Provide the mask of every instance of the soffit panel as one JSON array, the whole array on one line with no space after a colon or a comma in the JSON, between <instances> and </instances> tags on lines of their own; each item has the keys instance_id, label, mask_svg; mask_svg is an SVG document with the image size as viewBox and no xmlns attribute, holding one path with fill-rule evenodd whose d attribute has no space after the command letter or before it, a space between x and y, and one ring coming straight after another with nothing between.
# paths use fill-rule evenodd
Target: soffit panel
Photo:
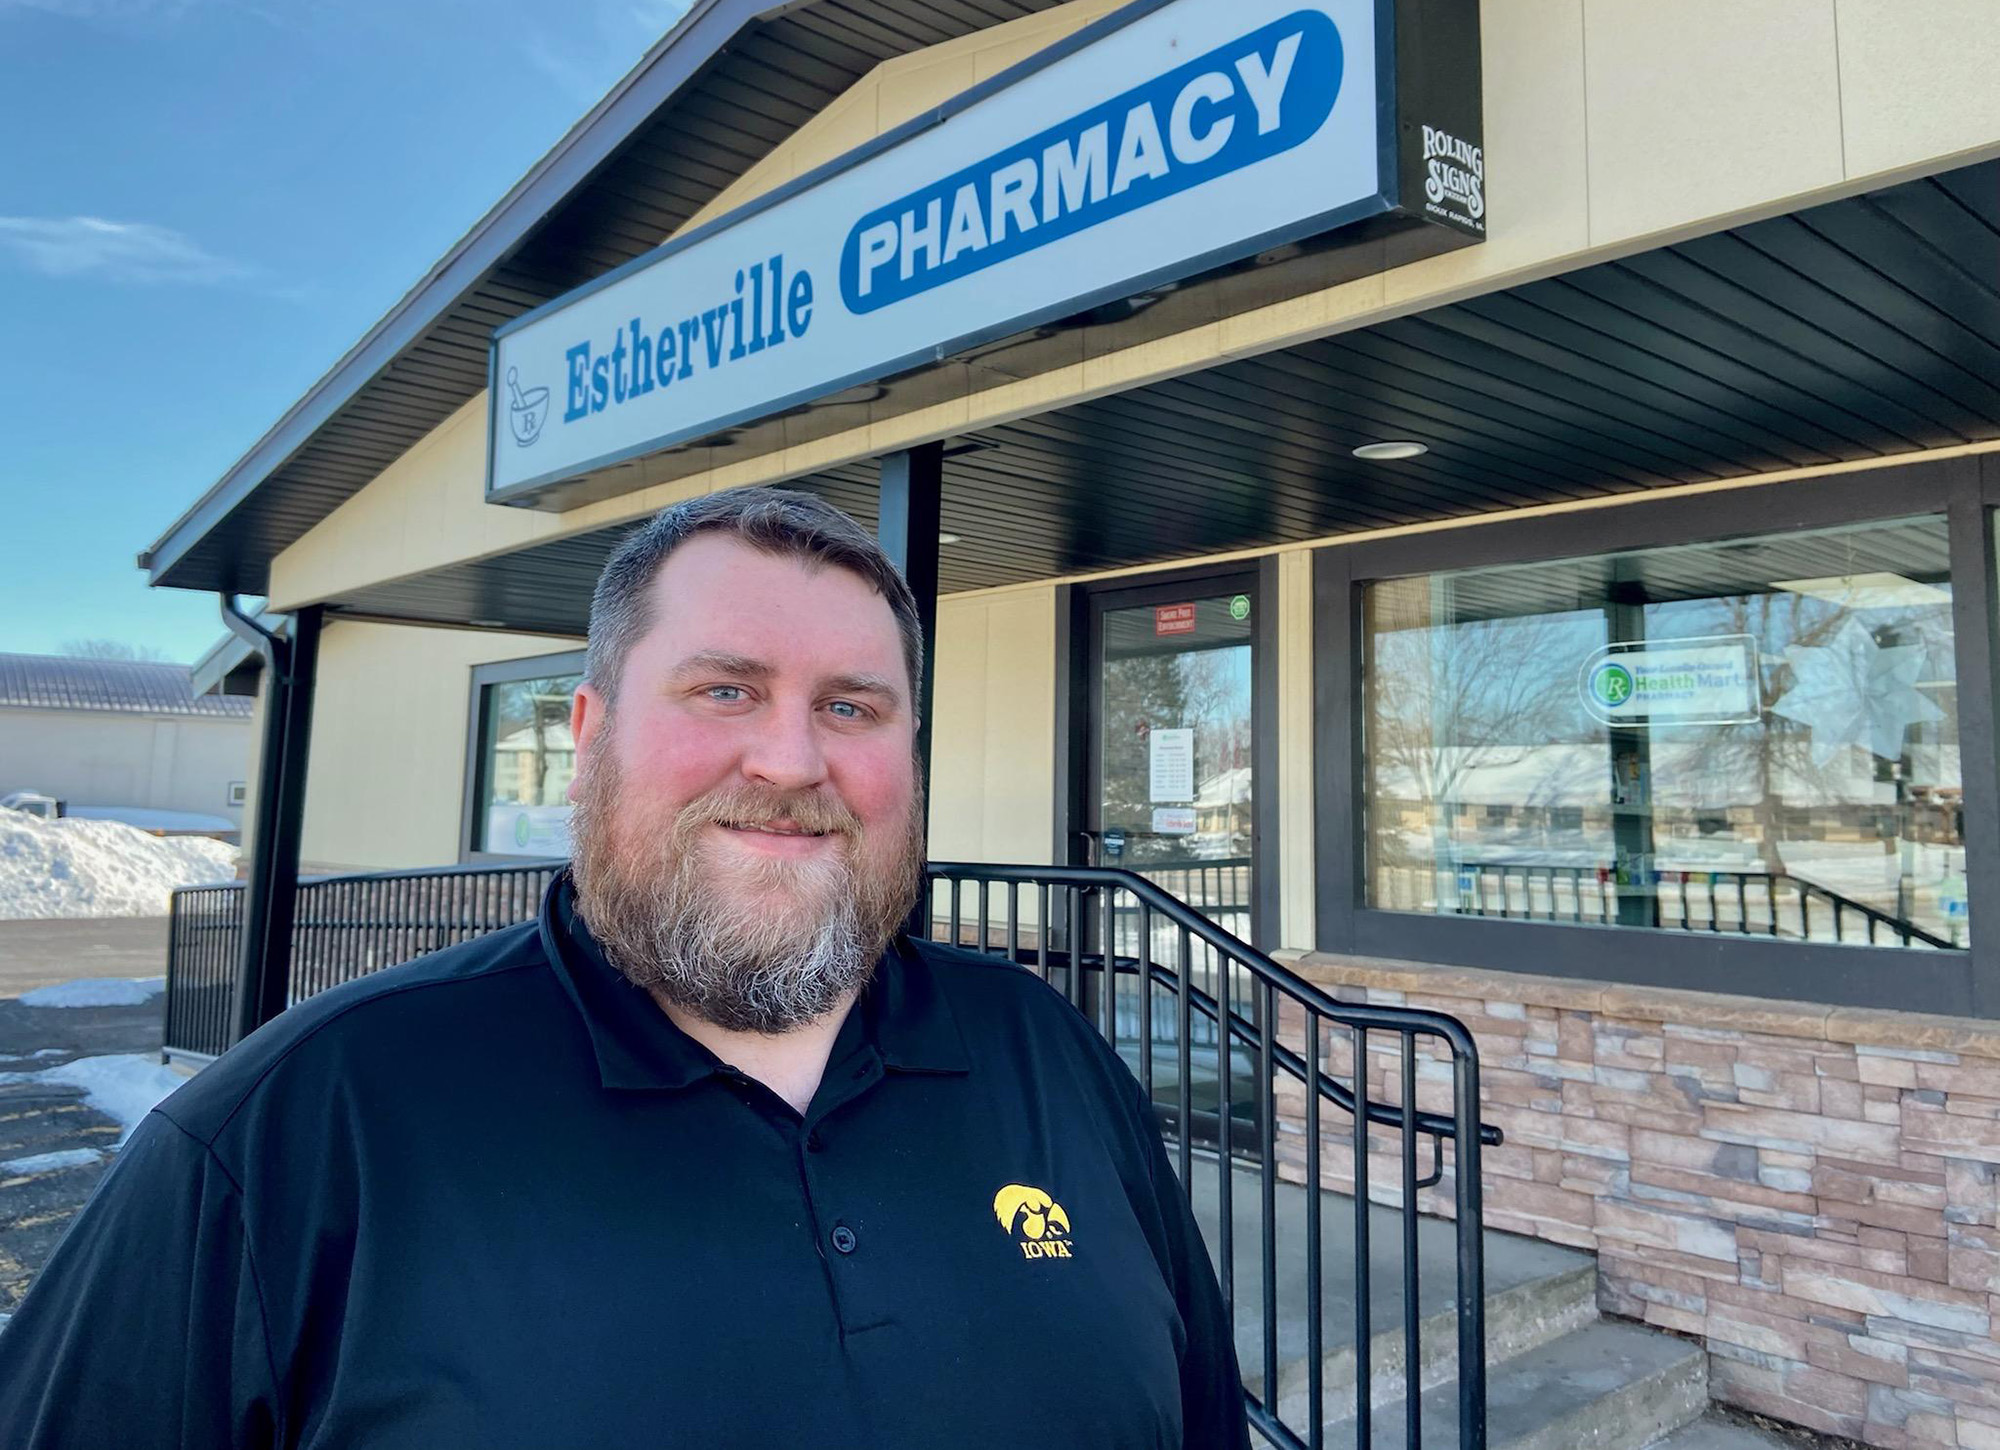
<instances>
[{"instance_id":1,"label":"soffit panel","mask_svg":"<svg viewBox=\"0 0 2000 1450\"><path fill-rule=\"evenodd\" d=\"M965 541L941 552L941 588L953 592L1383 528L1453 519L2000 438L2000 161L1995 161L1013 422L956 440L946 460L942 527ZM371 590L336 603L393 616L421 600L429 618L497 618L512 628L582 630L593 578L622 526ZM875 468L862 462L797 480L874 525ZM1407 436L1431 445L1425 457L1388 464L1360 463L1350 453L1360 443Z\"/></svg>"}]
</instances>

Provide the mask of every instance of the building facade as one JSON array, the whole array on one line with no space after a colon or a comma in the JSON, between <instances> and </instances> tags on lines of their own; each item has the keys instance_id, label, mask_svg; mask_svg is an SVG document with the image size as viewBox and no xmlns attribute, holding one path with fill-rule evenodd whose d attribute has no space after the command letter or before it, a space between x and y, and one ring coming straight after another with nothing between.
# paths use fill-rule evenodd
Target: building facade
<instances>
[{"instance_id":1,"label":"building facade","mask_svg":"<svg viewBox=\"0 0 2000 1450\"><path fill-rule=\"evenodd\" d=\"M242 696L206 693L192 687L189 667L164 663L0 654L0 795L27 790L56 798L75 814L109 816L152 830L225 835L240 829L249 787L253 704Z\"/></svg>"},{"instance_id":2,"label":"building facade","mask_svg":"<svg viewBox=\"0 0 2000 1450\"><path fill-rule=\"evenodd\" d=\"M1607 1310L1703 1338L1718 1399L1881 1446L2000 1446L2000 755L1995 752L1995 508L2000 499L2000 29L1980 0L1787 0L1765 5L1559 0L1306 7L1374 30L1375 53L1349 48L1342 86L1373 73L1383 154L1415 168L1392 210L1140 270L1127 292L1052 316L1021 307L928 358L886 341L875 375L765 384L722 334L728 286L667 327L598 328L597 348L533 373L541 333L787 217L917 146L951 147L994 100L1199 3L709 3L691 14L145 558L157 585L259 594L318 631L301 853L310 862L374 869L561 854L572 751L565 718L596 569L630 526L680 498L761 482L813 489L876 525L892 470L936 470L931 853L942 860L1115 864L1146 873L1338 995L1452 1011L1480 1041L1488 1115L1508 1136L1486 1159L1488 1224L1593 1250ZM861 223L846 312L874 317L858 277L915 289L951 262L956 213L916 192L901 225ZM800 298L768 247L735 286L771 358L842 319L831 274ZM546 430L639 404L642 381L689 411L546 469L524 458ZM1163 130L1174 164L1205 165L1231 71ZM1233 71L1246 139L1284 52ZM1004 232L999 182L963 220L989 248ZM1044 154L1036 224L1054 228L1063 195ZM1457 105L1451 130L1395 109Z\"/></svg>"}]
</instances>

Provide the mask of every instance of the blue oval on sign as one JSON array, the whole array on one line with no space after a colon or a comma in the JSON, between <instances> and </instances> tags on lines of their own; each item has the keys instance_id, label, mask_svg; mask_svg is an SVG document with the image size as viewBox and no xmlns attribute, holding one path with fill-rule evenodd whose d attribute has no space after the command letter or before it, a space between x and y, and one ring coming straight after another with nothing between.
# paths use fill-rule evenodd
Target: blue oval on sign
<instances>
[{"instance_id":1,"label":"blue oval on sign","mask_svg":"<svg viewBox=\"0 0 2000 1450\"><path fill-rule=\"evenodd\" d=\"M855 314L875 311L1289 150L1313 136L1330 116L1342 81L1344 58L1338 29L1324 13L1301 9L861 217L845 240L839 269L843 301Z\"/></svg>"}]
</instances>

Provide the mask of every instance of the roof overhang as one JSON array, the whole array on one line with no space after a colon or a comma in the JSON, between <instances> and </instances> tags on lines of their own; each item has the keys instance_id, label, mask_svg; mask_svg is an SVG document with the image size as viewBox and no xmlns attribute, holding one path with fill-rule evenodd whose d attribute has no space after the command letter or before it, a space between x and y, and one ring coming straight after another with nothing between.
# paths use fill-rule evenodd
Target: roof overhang
<instances>
[{"instance_id":1,"label":"roof overhang","mask_svg":"<svg viewBox=\"0 0 2000 1450\"><path fill-rule=\"evenodd\" d=\"M946 452L940 528L963 539L940 551L939 586L947 593L1132 569L1137 566L1697 486L1801 475L1993 445L2000 425L2000 159L1867 192L1404 317L978 429ZM595 579L631 521L348 591L324 601L332 615L581 634ZM794 479L870 525L877 514L877 469L866 459ZM1425 442L1427 453L1389 463L1355 458L1355 447L1388 438ZM1776 578L1841 572L1804 560Z\"/></svg>"},{"instance_id":2,"label":"roof overhang","mask_svg":"<svg viewBox=\"0 0 2000 1450\"><path fill-rule=\"evenodd\" d=\"M758 160L883 60L1054 6L1054 0L697 0L686 16L232 468L137 560L154 585L259 595L268 591L268 561L484 388L488 346L493 328L651 250Z\"/></svg>"}]
</instances>

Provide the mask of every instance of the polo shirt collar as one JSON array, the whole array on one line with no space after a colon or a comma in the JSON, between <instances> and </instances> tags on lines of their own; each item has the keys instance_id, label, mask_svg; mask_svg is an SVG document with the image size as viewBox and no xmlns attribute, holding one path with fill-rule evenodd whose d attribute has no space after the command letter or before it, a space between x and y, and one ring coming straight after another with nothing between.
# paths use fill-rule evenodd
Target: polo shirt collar
<instances>
[{"instance_id":1,"label":"polo shirt collar","mask_svg":"<svg viewBox=\"0 0 2000 1450\"><path fill-rule=\"evenodd\" d=\"M646 992L634 985L611 964L575 908L573 880L567 868L557 873L544 896L538 921L545 953L589 1034L604 1088L677 1090L707 1078L726 1066L714 1053L681 1030ZM833 1045L828 1063L840 1063L857 1051L874 1050L887 1068L908 1072L967 1073L970 1065L954 1014L927 961L900 934L885 952Z\"/></svg>"}]
</instances>

